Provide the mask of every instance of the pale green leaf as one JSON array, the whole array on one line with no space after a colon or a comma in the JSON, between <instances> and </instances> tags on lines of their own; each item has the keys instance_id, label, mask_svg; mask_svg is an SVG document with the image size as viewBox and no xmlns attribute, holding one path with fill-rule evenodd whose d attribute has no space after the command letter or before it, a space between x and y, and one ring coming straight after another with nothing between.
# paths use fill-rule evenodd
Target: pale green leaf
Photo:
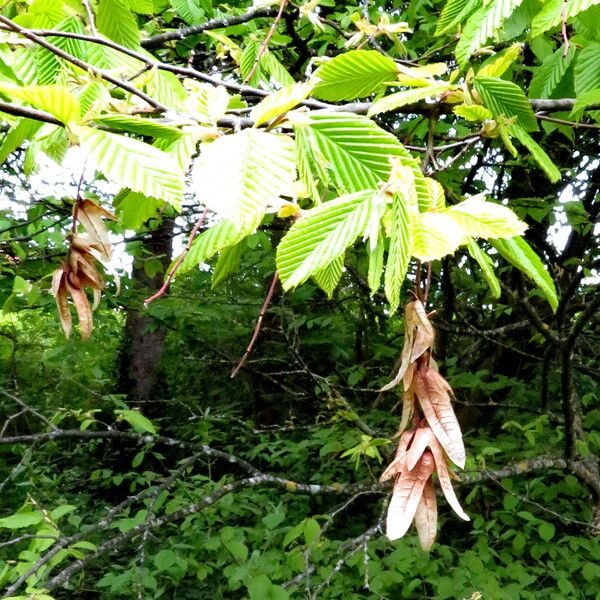
<instances>
[{"instance_id":1,"label":"pale green leaf","mask_svg":"<svg viewBox=\"0 0 600 600\"><path fill-rule=\"evenodd\" d=\"M365 190L360 192L343 196L307 211L291 228L281 241L277 249L277 267L284 289L289 289L302 283L336 259L344 254L345 250L364 232L367 226L374 199L380 193L375 190Z\"/></svg>"},{"instance_id":2,"label":"pale green leaf","mask_svg":"<svg viewBox=\"0 0 600 600\"><path fill-rule=\"evenodd\" d=\"M230 246L234 245L247 235L253 233L252 229L241 233L232 222L224 220L214 225L199 235L194 241L177 271L178 274L184 274L200 264L205 262L217 253Z\"/></svg>"},{"instance_id":3,"label":"pale green leaf","mask_svg":"<svg viewBox=\"0 0 600 600\"><path fill-rule=\"evenodd\" d=\"M575 64L574 79L575 91L577 96L598 88L600 88L600 43L593 43L582 49Z\"/></svg>"},{"instance_id":4,"label":"pale green leaf","mask_svg":"<svg viewBox=\"0 0 600 600\"><path fill-rule=\"evenodd\" d=\"M170 0L170 3L180 17L189 25L194 25L203 21L205 17L204 11L201 7L199 0Z\"/></svg>"},{"instance_id":5,"label":"pale green leaf","mask_svg":"<svg viewBox=\"0 0 600 600\"><path fill-rule=\"evenodd\" d=\"M561 179L561 174L558 168L545 151L528 133L521 128L513 124L509 129L510 134L517 138L521 144L527 148L538 165L547 175L551 182L555 183Z\"/></svg>"},{"instance_id":6,"label":"pale green leaf","mask_svg":"<svg viewBox=\"0 0 600 600\"><path fill-rule=\"evenodd\" d=\"M110 92L105 85L97 81L92 82L77 90L80 106L80 114L83 119L88 119L100 113L107 107L111 100Z\"/></svg>"},{"instance_id":7,"label":"pale green leaf","mask_svg":"<svg viewBox=\"0 0 600 600\"><path fill-rule=\"evenodd\" d=\"M32 86L22 87L0 82L0 92L8 96L13 100L21 100L38 109L43 110L53 115L63 123L77 122L80 117L80 106L78 98L65 87L57 85L39 86Z\"/></svg>"},{"instance_id":8,"label":"pale green leaf","mask_svg":"<svg viewBox=\"0 0 600 600\"><path fill-rule=\"evenodd\" d=\"M426 212L419 214L413 223L413 232L412 255L423 261L428 261L438 259L455 252L458 247L464 243L465 235L458 223L449 214Z\"/></svg>"},{"instance_id":9,"label":"pale green leaf","mask_svg":"<svg viewBox=\"0 0 600 600\"><path fill-rule=\"evenodd\" d=\"M153 69L145 82L145 92L157 101L166 106L175 110L178 110L184 107L188 96L186 91L179 79L175 74L156 69Z\"/></svg>"},{"instance_id":10,"label":"pale green leaf","mask_svg":"<svg viewBox=\"0 0 600 600\"><path fill-rule=\"evenodd\" d=\"M18 529L32 526L41 523L44 518L44 516L41 511L28 511L26 512L20 512L0 519L0 528L13 529Z\"/></svg>"},{"instance_id":11,"label":"pale green leaf","mask_svg":"<svg viewBox=\"0 0 600 600\"><path fill-rule=\"evenodd\" d=\"M9 130L4 136L0 145L0 164L4 163L10 154L22 146L25 141L31 139L42 126L41 122L24 118L18 120Z\"/></svg>"},{"instance_id":12,"label":"pale green leaf","mask_svg":"<svg viewBox=\"0 0 600 600\"><path fill-rule=\"evenodd\" d=\"M261 64L267 73L270 75L271 79L281 87L292 85L295 81L286 68L271 51L267 50L263 55L261 59Z\"/></svg>"},{"instance_id":13,"label":"pale green leaf","mask_svg":"<svg viewBox=\"0 0 600 600\"><path fill-rule=\"evenodd\" d=\"M424 179L427 187L429 196L433 210L437 211L441 211L445 209L446 204L444 188L439 182L434 179L430 177L425 177Z\"/></svg>"},{"instance_id":14,"label":"pale green leaf","mask_svg":"<svg viewBox=\"0 0 600 600\"><path fill-rule=\"evenodd\" d=\"M209 144L203 144L200 155L193 168L192 177L200 202L222 217L236 224L240 230L261 220L268 206L276 203L282 194L289 192L295 179L294 143L288 136L250 129L235 134L224 136Z\"/></svg>"},{"instance_id":15,"label":"pale green leaf","mask_svg":"<svg viewBox=\"0 0 600 600\"><path fill-rule=\"evenodd\" d=\"M308 97L314 84L310 81L305 83L295 83L285 87L273 93L266 97L252 109L250 116L255 122L255 126L258 126L284 114L296 106Z\"/></svg>"},{"instance_id":16,"label":"pale green leaf","mask_svg":"<svg viewBox=\"0 0 600 600\"><path fill-rule=\"evenodd\" d=\"M369 257L368 270L368 283L372 297L377 292L381 284L381 277L383 273L384 261L384 244L383 237L379 235L375 248L368 248Z\"/></svg>"},{"instance_id":17,"label":"pale green leaf","mask_svg":"<svg viewBox=\"0 0 600 600\"><path fill-rule=\"evenodd\" d=\"M391 207L391 221L389 247L384 279L384 290L390 306L390 310L392 314L397 310L400 299L400 291L406 275L411 255L412 243L412 223L411 214L413 210L411 203L403 194L399 193L394 195Z\"/></svg>"},{"instance_id":18,"label":"pale green leaf","mask_svg":"<svg viewBox=\"0 0 600 600\"><path fill-rule=\"evenodd\" d=\"M123 131L154 138L158 137L177 138L182 135L181 130L153 119L140 117L135 115L112 114L94 117L94 122L107 128Z\"/></svg>"},{"instance_id":19,"label":"pale green leaf","mask_svg":"<svg viewBox=\"0 0 600 600\"><path fill-rule=\"evenodd\" d=\"M579 118L584 110L589 106L593 106L597 107L600 106L600 87L595 89L594 89L577 96L571 114L572 118Z\"/></svg>"},{"instance_id":20,"label":"pale green leaf","mask_svg":"<svg viewBox=\"0 0 600 600\"><path fill-rule=\"evenodd\" d=\"M455 51L456 57L459 64L464 65L470 56L476 51L485 45L488 40L495 37L505 21L509 18L515 9L521 4L523 0L493 0L475 12L467 21L465 25Z\"/></svg>"},{"instance_id":21,"label":"pale green leaf","mask_svg":"<svg viewBox=\"0 0 600 600\"><path fill-rule=\"evenodd\" d=\"M362 190L375 188L389 178L391 170L391 158L397 157L409 164L419 166L410 154L399 142L396 137L380 128L369 118L347 113L322 113L311 115L294 115L294 126L298 135L304 135L304 143L298 146L298 152L305 153L305 169L312 163L312 175L318 174L318 179L328 178L339 193L350 193Z\"/></svg>"},{"instance_id":22,"label":"pale green leaf","mask_svg":"<svg viewBox=\"0 0 600 600\"><path fill-rule=\"evenodd\" d=\"M461 104L453 107L453 112L459 116L471 122L484 121L493 117L491 111L482 105L475 105Z\"/></svg>"},{"instance_id":23,"label":"pale green leaf","mask_svg":"<svg viewBox=\"0 0 600 600\"><path fill-rule=\"evenodd\" d=\"M531 23L531 37L534 38L539 35L550 29L560 25L564 17L568 21L573 17L591 7L600 3L600 0L569 0L567 3L562 0L547 0L540 12L534 17Z\"/></svg>"},{"instance_id":24,"label":"pale green leaf","mask_svg":"<svg viewBox=\"0 0 600 600\"><path fill-rule=\"evenodd\" d=\"M368 112L368 116L373 116L385 112L389 112L410 104L429 98L434 98L449 90L451 86L445 83L440 83L425 87L421 87L402 91L386 96L374 102Z\"/></svg>"},{"instance_id":25,"label":"pale green leaf","mask_svg":"<svg viewBox=\"0 0 600 600\"><path fill-rule=\"evenodd\" d=\"M475 88L485 106L490 109L496 118L503 116L508 119L515 117L516 123L522 127L526 131L538 131L537 120L529 102L522 89L514 83L497 78L489 77L481 77L477 76L474 81Z\"/></svg>"},{"instance_id":26,"label":"pale green leaf","mask_svg":"<svg viewBox=\"0 0 600 600\"><path fill-rule=\"evenodd\" d=\"M91 163L110 180L120 185L148 196L162 199L178 209L182 204L184 175L173 158L161 150L135 139L91 128L83 127L77 130L81 146Z\"/></svg>"},{"instance_id":27,"label":"pale green leaf","mask_svg":"<svg viewBox=\"0 0 600 600\"><path fill-rule=\"evenodd\" d=\"M213 271L211 283L211 289L216 287L238 269L245 246L244 242L241 241L236 244L226 247L220 252L219 257Z\"/></svg>"},{"instance_id":28,"label":"pale green leaf","mask_svg":"<svg viewBox=\"0 0 600 600\"><path fill-rule=\"evenodd\" d=\"M315 273L312 277L315 282L319 287L327 296L330 300L332 298L333 292L341 279L344 259L342 254L328 265Z\"/></svg>"},{"instance_id":29,"label":"pale green leaf","mask_svg":"<svg viewBox=\"0 0 600 600\"><path fill-rule=\"evenodd\" d=\"M558 302L555 285L550 275L541 260L526 241L521 236L508 239L491 240L490 243L507 261L520 270L533 280L549 303L553 311L557 310Z\"/></svg>"},{"instance_id":30,"label":"pale green leaf","mask_svg":"<svg viewBox=\"0 0 600 600\"><path fill-rule=\"evenodd\" d=\"M575 56L576 52L575 46L570 46L566 54L564 52L564 46L561 47L545 59L540 67L536 68L529 87L529 96L533 98L551 98L553 94L559 85Z\"/></svg>"},{"instance_id":31,"label":"pale green leaf","mask_svg":"<svg viewBox=\"0 0 600 600\"><path fill-rule=\"evenodd\" d=\"M436 30L434 35L439 36L457 27L459 23L464 22L465 18L478 6L480 0L448 0L444 6L437 22Z\"/></svg>"},{"instance_id":32,"label":"pale green leaf","mask_svg":"<svg viewBox=\"0 0 600 600\"><path fill-rule=\"evenodd\" d=\"M477 72L478 76L500 77L508 70L521 54L523 46L518 42L486 59Z\"/></svg>"},{"instance_id":33,"label":"pale green leaf","mask_svg":"<svg viewBox=\"0 0 600 600\"><path fill-rule=\"evenodd\" d=\"M96 15L96 26L98 31L119 44L129 48L138 48L140 41L140 32L135 18L128 6L126 0L99 0Z\"/></svg>"},{"instance_id":34,"label":"pale green leaf","mask_svg":"<svg viewBox=\"0 0 600 600\"><path fill-rule=\"evenodd\" d=\"M188 131L177 136L171 137L167 136L155 138L153 145L166 153L172 157L182 172L187 173L193 155L196 151L198 140L194 132Z\"/></svg>"},{"instance_id":35,"label":"pale green leaf","mask_svg":"<svg viewBox=\"0 0 600 600\"><path fill-rule=\"evenodd\" d=\"M495 267L490 257L484 252L482 250L473 238L469 238L467 243L469 253L473 259L477 262L481 269L484 277L490 289L492 298L497 299L500 297L501 291L500 284L495 274Z\"/></svg>"},{"instance_id":36,"label":"pale green leaf","mask_svg":"<svg viewBox=\"0 0 600 600\"><path fill-rule=\"evenodd\" d=\"M324 100L331 101L351 100L365 97L381 89L384 83L395 79L398 72L397 66L393 60L374 50L352 50L333 58L318 68L313 75L318 80L313 91L313 95Z\"/></svg>"},{"instance_id":37,"label":"pale green leaf","mask_svg":"<svg viewBox=\"0 0 600 600\"><path fill-rule=\"evenodd\" d=\"M449 207L446 212L458 225L464 236L478 237L486 239L511 237L522 234L528 226L517 217L515 213L507 207L493 202L488 202L477 196L473 196L456 205Z\"/></svg>"},{"instance_id":38,"label":"pale green leaf","mask_svg":"<svg viewBox=\"0 0 600 600\"><path fill-rule=\"evenodd\" d=\"M216 125L218 120L224 116L230 103L230 96L226 89L222 86L215 86L207 83L203 83L187 80L186 85L189 91L189 95L185 105L193 117L203 124Z\"/></svg>"}]
</instances>

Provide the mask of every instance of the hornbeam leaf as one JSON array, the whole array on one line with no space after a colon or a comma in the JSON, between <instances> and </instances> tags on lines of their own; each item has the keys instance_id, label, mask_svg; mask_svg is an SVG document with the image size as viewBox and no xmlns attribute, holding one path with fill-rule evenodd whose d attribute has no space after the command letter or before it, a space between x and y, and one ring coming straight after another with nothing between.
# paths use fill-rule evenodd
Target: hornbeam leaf
<instances>
[{"instance_id":1,"label":"hornbeam leaf","mask_svg":"<svg viewBox=\"0 0 600 600\"><path fill-rule=\"evenodd\" d=\"M373 116L385 112L389 112L424 99L437 97L444 92L450 89L451 85L444 83L440 83L425 87L421 87L402 91L386 96L374 102L368 112L368 116Z\"/></svg>"},{"instance_id":2,"label":"hornbeam leaf","mask_svg":"<svg viewBox=\"0 0 600 600\"><path fill-rule=\"evenodd\" d=\"M447 214L426 212L419 214L414 224L412 251L413 256L423 261L429 261L442 258L448 254L454 253L459 246L464 243L465 236L461 228L453 218Z\"/></svg>"},{"instance_id":3,"label":"hornbeam leaf","mask_svg":"<svg viewBox=\"0 0 600 600\"><path fill-rule=\"evenodd\" d=\"M193 166L192 178L200 202L225 219L236 225L240 231L248 229L248 225L261 220L269 204L276 203L281 195L289 191L295 179L294 143L288 136L248 129L235 134L224 136L211 143L202 145L200 156Z\"/></svg>"},{"instance_id":4,"label":"hornbeam leaf","mask_svg":"<svg viewBox=\"0 0 600 600\"><path fill-rule=\"evenodd\" d=\"M374 50L353 50L337 56L325 63L316 70L313 76L319 80L313 90L313 95L324 100L332 101L351 100L365 97L380 89L385 82L395 79L398 69L394 60Z\"/></svg>"},{"instance_id":5,"label":"hornbeam leaf","mask_svg":"<svg viewBox=\"0 0 600 600\"><path fill-rule=\"evenodd\" d=\"M223 281L236 271L239 266L244 249L247 247L243 240L234 245L224 248L220 253L214 268L211 281L211 288L214 289Z\"/></svg>"},{"instance_id":6,"label":"hornbeam leaf","mask_svg":"<svg viewBox=\"0 0 600 600\"><path fill-rule=\"evenodd\" d=\"M474 82L475 88L485 106L490 109L495 117L516 118L516 124L522 127L526 131L538 131L537 119L529 102L522 89L514 83L495 77L476 76Z\"/></svg>"},{"instance_id":7,"label":"hornbeam leaf","mask_svg":"<svg viewBox=\"0 0 600 600\"><path fill-rule=\"evenodd\" d=\"M406 275L411 255L412 237L411 210L409 204L403 194L398 193L394 195L391 208L391 225L388 257L385 269L384 286L386 296L390 305L390 310L392 314L398 309L401 287Z\"/></svg>"},{"instance_id":8,"label":"hornbeam leaf","mask_svg":"<svg viewBox=\"0 0 600 600\"><path fill-rule=\"evenodd\" d=\"M567 70L572 63L576 53L575 49L571 44L566 53L563 45L552 54L544 60L540 67L535 68L534 74L529 87L529 96L532 98L550 98L561 82Z\"/></svg>"},{"instance_id":9,"label":"hornbeam leaf","mask_svg":"<svg viewBox=\"0 0 600 600\"><path fill-rule=\"evenodd\" d=\"M395 157L405 164L418 168L418 164L408 151L399 143L396 137L377 126L372 120L365 117L348 113L320 113L307 116L302 114L294 115L293 121L296 134L304 137L305 143L298 145L298 152L305 155L302 159L307 164L320 162L318 179L323 180L326 174L340 194L350 193L368 189L374 189L389 178L392 166L390 160Z\"/></svg>"},{"instance_id":10,"label":"hornbeam leaf","mask_svg":"<svg viewBox=\"0 0 600 600\"><path fill-rule=\"evenodd\" d=\"M365 190L357 193L343 196L307 211L291 228L282 240L277 249L277 267L284 289L289 289L302 283L343 254L347 248L361 235L365 232L374 201L380 192L376 190Z\"/></svg>"},{"instance_id":11,"label":"hornbeam leaf","mask_svg":"<svg viewBox=\"0 0 600 600\"><path fill-rule=\"evenodd\" d=\"M421 546L424 551L429 551L434 543L437 531L437 503L432 481L430 477L426 483L414 517L415 525Z\"/></svg>"},{"instance_id":12,"label":"hornbeam leaf","mask_svg":"<svg viewBox=\"0 0 600 600\"><path fill-rule=\"evenodd\" d=\"M343 256L340 256L333 261L328 265L313 275L313 280L315 281L322 291L324 291L328 298L331 299L334 291L341 279L343 266Z\"/></svg>"},{"instance_id":13,"label":"hornbeam leaf","mask_svg":"<svg viewBox=\"0 0 600 600\"><path fill-rule=\"evenodd\" d=\"M568 21L576 15L586 10L592 6L600 3L600 0L569 0L567 3L562 0L548 0L543 6L541 10L533 19L531 23L531 37L534 38L548 30L560 24L563 20Z\"/></svg>"},{"instance_id":14,"label":"hornbeam leaf","mask_svg":"<svg viewBox=\"0 0 600 600\"><path fill-rule=\"evenodd\" d=\"M248 235L254 231L251 228L244 232L240 232L234 223L224 220L212 226L197 237L192 244L189 251L180 265L178 269L178 274L184 274L201 263L205 262L218 252L239 242L246 235ZM259 222L257 220L254 229L258 226Z\"/></svg>"},{"instance_id":15,"label":"hornbeam leaf","mask_svg":"<svg viewBox=\"0 0 600 600\"><path fill-rule=\"evenodd\" d=\"M484 252L481 249L475 240L468 238L468 251L471 256L479 265L486 281L490 289L492 297L497 300L500 297L501 291L500 285L494 271L494 266L490 257Z\"/></svg>"},{"instance_id":16,"label":"hornbeam leaf","mask_svg":"<svg viewBox=\"0 0 600 600\"><path fill-rule=\"evenodd\" d=\"M311 81L303 83L295 83L285 87L273 93L266 97L257 105L251 111L250 116L255 122L255 127L282 115L290 110L306 99L314 85Z\"/></svg>"},{"instance_id":17,"label":"hornbeam leaf","mask_svg":"<svg viewBox=\"0 0 600 600\"><path fill-rule=\"evenodd\" d=\"M121 45L130 48L138 48L140 40L140 31L137 25L136 20L129 8L125 0L100 0L97 8L96 17L96 25L99 31L104 34L109 38Z\"/></svg>"},{"instance_id":18,"label":"hornbeam leaf","mask_svg":"<svg viewBox=\"0 0 600 600\"><path fill-rule=\"evenodd\" d=\"M18 99L28 103L32 106L50 113L64 123L77 122L80 118L80 106L78 98L64 86L56 85L32 86L22 87L5 83L0 83L0 92L8 96L12 99Z\"/></svg>"},{"instance_id":19,"label":"hornbeam leaf","mask_svg":"<svg viewBox=\"0 0 600 600\"><path fill-rule=\"evenodd\" d=\"M403 471L394 484L393 493L388 509L386 527L386 535L391 540L401 538L407 531L414 517L426 484L434 470L434 459L430 451L426 451L416 467L411 471Z\"/></svg>"},{"instance_id":20,"label":"hornbeam leaf","mask_svg":"<svg viewBox=\"0 0 600 600\"><path fill-rule=\"evenodd\" d=\"M452 389L440 374L432 367L416 370L413 381L414 390L425 417L435 436L453 462L463 469L466 457L461 430L451 405L450 394Z\"/></svg>"},{"instance_id":21,"label":"hornbeam leaf","mask_svg":"<svg viewBox=\"0 0 600 600\"><path fill-rule=\"evenodd\" d=\"M485 201L476 195L462 202L447 209L445 214L455 220L464 235L488 239L493 238L504 238L522 234L526 230L527 226L513 211L502 205Z\"/></svg>"},{"instance_id":22,"label":"hornbeam leaf","mask_svg":"<svg viewBox=\"0 0 600 600\"><path fill-rule=\"evenodd\" d=\"M78 316L81 336L81 339L85 341L90 337L93 326L93 322L92 311L85 290L70 283L68 277L66 277L66 287L72 298Z\"/></svg>"},{"instance_id":23,"label":"hornbeam leaf","mask_svg":"<svg viewBox=\"0 0 600 600\"><path fill-rule=\"evenodd\" d=\"M383 239L380 233L377 242L377 244L374 249L368 248L369 257L368 272L368 283L372 297L377 292L380 286L382 273L383 273L384 261L384 250Z\"/></svg>"},{"instance_id":24,"label":"hornbeam leaf","mask_svg":"<svg viewBox=\"0 0 600 600\"><path fill-rule=\"evenodd\" d=\"M556 291L553 280L540 259L526 241L526 240L519 236L508 239L491 240L490 243L506 260L523 272L534 281L554 311L556 311L558 305L558 301Z\"/></svg>"},{"instance_id":25,"label":"hornbeam leaf","mask_svg":"<svg viewBox=\"0 0 600 600\"><path fill-rule=\"evenodd\" d=\"M532 156L539 166L545 173L551 182L555 183L561 179L561 174L558 168L545 151L525 130L518 126L514 125L509 128L509 133L515 137L528 149Z\"/></svg>"},{"instance_id":26,"label":"hornbeam leaf","mask_svg":"<svg viewBox=\"0 0 600 600\"><path fill-rule=\"evenodd\" d=\"M524 0L493 0L491 2L480 9L469 18L465 25L459 41L456 47L456 58L461 65L464 65L468 59L475 51L484 46L490 38L494 38L506 20L511 16L513 12Z\"/></svg>"},{"instance_id":27,"label":"hornbeam leaf","mask_svg":"<svg viewBox=\"0 0 600 600\"><path fill-rule=\"evenodd\" d=\"M406 453L408 446L412 439L415 431L406 431L401 434L398 447L394 459L381 475L379 481L383 482L391 478L396 476L406 469Z\"/></svg>"},{"instance_id":28,"label":"hornbeam leaf","mask_svg":"<svg viewBox=\"0 0 600 600\"><path fill-rule=\"evenodd\" d=\"M182 201L184 176L182 171L173 159L164 152L139 140L87 127L77 128L80 144L92 164L110 180L150 197L161 198L179 209Z\"/></svg>"},{"instance_id":29,"label":"hornbeam leaf","mask_svg":"<svg viewBox=\"0 0 600 600\"><path fill-rule=\"evenodd\" d=\"M600 43L596 42L588 45L580 52L575 64L574 83L576 95L578 96L595 89L600 88L600 70L598 66L600 62Z\"/></svg>"},{"instance_id":30,"label":"hornbeam leaf","mask_svg":"<svg viewBox=\"0 0 600 600\"><path fill-rule=\"evenodd\" d=\"M439 36L457 27L459 23L464 21L464 18L470 14L478 5L478 0L448 0L444 6L437 22L436 30L434 35Z\"/></svg>"},{"instance_id":31,"label":"hornbeam leaf","mask_svg":"<svg viewBox=\"0 0 600 600\"><path fill-rule=\"evenodd\" d=\"M158 122L153 119L143 118L133 115L113 114L111 115L102 115L94 118L94 123L113 129L121 131L125 131L144 136L152 137L154 138L159 137L178 138L183 134L180 129Z\"/></svg>"}]
</instances>

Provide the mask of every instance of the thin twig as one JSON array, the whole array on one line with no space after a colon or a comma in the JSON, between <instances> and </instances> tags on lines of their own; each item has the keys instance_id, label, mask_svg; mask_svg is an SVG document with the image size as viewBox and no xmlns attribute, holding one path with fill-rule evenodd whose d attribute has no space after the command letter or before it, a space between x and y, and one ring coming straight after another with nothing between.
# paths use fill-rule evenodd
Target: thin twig
<instances>
[{"instance_id":1,"label":"thin twig","mask_svg":"<svg viewBox=\"0 0 600 600\"><path fill-rule=\"evenodd\" d=\"M250 341L244 354L231 374L231 378L235 377L245 364L254 347L261 329L264 318L272 299L279 279L278 277L278 273L276 272L273 277L269 289L262 306Z\"/></svg>"},{"instance_id":2,"label":"thin twig","mask_svg":"<svg viewBox=\"0 0 600 600\"><path fill-rule=\"evenodd\" d=\"M94 36L97 36L98 34L95 24L95 19L88 0L82 0L82 3L85 9L88 20L88 23L91 31Z\"/></svg>"},{"instance_id":3,"label":"thin twig","mask_svg":"<svg viewBox=\"0 0 600 600\"><path fill-rule=\"evenodd\" d=\"M189 236L185 247L169 271L161 288L154 294L144 301L144 307L147 308L150 303L165 294L173 278L190 249L192 244L205 220L209 209L206 207L199 217Z\"/></svg>"}]
</instances>

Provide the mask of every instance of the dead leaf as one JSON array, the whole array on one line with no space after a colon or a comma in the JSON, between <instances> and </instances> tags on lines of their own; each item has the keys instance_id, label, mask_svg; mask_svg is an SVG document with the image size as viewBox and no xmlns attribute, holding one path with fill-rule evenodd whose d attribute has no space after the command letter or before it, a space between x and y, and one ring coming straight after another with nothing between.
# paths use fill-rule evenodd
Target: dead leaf
<instances>
[{"instance_id":1,"label":"dead leaf","mask_svg":"<svg viewBox=\"0 0 600 600\"><path fill-rule=\"evenodd\" d=\"M420 405L431 429L452 461L460 467L464 467L466 456L461 430L452 407L450 398L451 388L442 376L429 366L416 371L413 386Z\"/></svg>"},{"instance_id":2,"label":"dead leaf","mask_svg":"<svg viewBox=\"0 0 600 600\"><path fill-rule=\"evenodd\" d=\"M111 253L111 246L109 237L109 233L101 217L114 219L114 216L89 200L85 200L77 205L77 219L86 230L90 238L92 244L99 246L103 258L110 259Z\"/></svg>"},{"instance_id":3,"label":"dead leaf","mask_svg":"<svg viewBox=\"0 0 600 600\"><path fill-rule=\"evenodd\" d=\"M434 543L437 531L437 505L435 492L431 477L430 477L425 484L422 495L416 510L414 520L421 547L424 551L429 551Z\"/></svg>"},{"instance_id":4,"label":"dead leaf","mask_svg":"<svg viewBox=\"0 0 600 600\"><path fill-rule=\"evenodd\" d=\"M420 427L416 430L409 449L406 455L406 466L408 470L412 470L426 449L431 443L431 441L434 437L433 433L429 426Z\"/></svg>"},{"instance_id":5,"label":"dead leaf","mask_svg":"<svg viewBox=\"0 0 600 600\"><path fill-rule=\"evenodd\" d=\"M415 397L413 389L409 388L404 392L403 397L403 401L401 422L396 436L401 435L409 425L414 413L414 409Z\"/></svg>"},{"instance_id":6,"label":"dead leaf","mask_svg":"<svg viewBox=\"0 0 600 600\"><path fill-rule=\"evenodd\" d=\"M471 520L462 508L454 491L451 481L451 473L448 468L447 460L443 450L435 436L430 446L435 462L436 470L441 489L449 504L459 517L466 521Z\"/></svg>"},{"instance_id":7,"label":"dead leaf","mask_svg":"<svg viewBox=\"0 0 600 600\"><path fill-rule=\"evenodd\" d=\"M75 306L78 316L81 334L81 339L85 341L90 337L93 326L93 322L92 313L86 293L83 289L74 286L67 280L66 285Z\"/></svg>"},{"instance_id":8,"label":"dead leaf","mask_svg":"<svg viewBox=\"0 0 600 600\"><path fill-rule=\"evenodd\" d=\"M383 482L399 474L405 467L405 456L407 448L413 436L414 431L405 431L401 436L394 460L390 464L385 470L380 477L380 482Z\"/></svg>"},{"instance_id":9,"label":"dead leaf","mask_svg":"<svg viewBox=\"0 0 600 600\"><path fill-rule=\"evenodd\" d=\"M386 535L391 540L399 539L406 533L414 517L426 483L433 472L435 464L431 451L426 451L412 471L403 471L397 478L395 482L391 501L388 509L386 527Z\"/></svg>"},{"instance_id":10,"label":"dead leaf","mask_svg":"<svg viewBox=\"0 0 600 600\"><path fill-rule=\"evenodd\" d=\"M54 271L52 285L53 294L57 305L60 322L66 337L68 339L72 331L72 318L68 303L68 291L66 285L66 281L64 269L61 268Z\"/></svg>"}]
</instances>

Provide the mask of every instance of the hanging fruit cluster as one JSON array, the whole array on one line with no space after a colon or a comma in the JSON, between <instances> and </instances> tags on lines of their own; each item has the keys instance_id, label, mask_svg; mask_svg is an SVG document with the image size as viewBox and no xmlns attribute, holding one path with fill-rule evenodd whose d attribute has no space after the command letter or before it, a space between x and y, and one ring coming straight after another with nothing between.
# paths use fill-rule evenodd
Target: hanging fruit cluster
<instances>
[{"instance_id":1,"label":"hanging fruit cluster","mask_svg":"<svg viewBox=\"0 0 600 600\"><path fill-rule=\"evenodd\" d=\"M393 540L402 537L414 519L421 546L426 550L430 549L435 539L437 527L437 505L433 482L434 473L447 500L456 513L464 520L470 520L459 504L451 483L450 461L463 469L466 456L460 428L451 404L452 389L439 372L431 354L435 332L422 302L418 299L405 306L405 341L401 357L401 366L394 380L384 387L383 392L403 382L403 411L399 433L400 442L394 459L381 476L381 482L394 477L393 495L388 508L386 535Z\"/></svg>"},{"instance_id":2,"label":"hanging fruit cluster","mask_svg":"<svg viewBox=\"0 0 600 600\"><path fill-rule=\"evenodd\" d=\"M103 260L110 260L111 250L108 231L102 218L116 220L115 216L90 200L78 199L73 208L73 224L69 239L70 244L67 257L60 268L53 272L52 289L58 308L61 324L68 339L72 330L72 316L68 300L70 296L76 310L79 321L81 337L84 341L91 335L93 324L92 313L98 305L104 284L103 279L97 268L97 263ZM94 300L91 307L86 292L86 287L92 290ZM78 232L78 222L83 228L85 232Z\"/></svg>"}]
</instances>

